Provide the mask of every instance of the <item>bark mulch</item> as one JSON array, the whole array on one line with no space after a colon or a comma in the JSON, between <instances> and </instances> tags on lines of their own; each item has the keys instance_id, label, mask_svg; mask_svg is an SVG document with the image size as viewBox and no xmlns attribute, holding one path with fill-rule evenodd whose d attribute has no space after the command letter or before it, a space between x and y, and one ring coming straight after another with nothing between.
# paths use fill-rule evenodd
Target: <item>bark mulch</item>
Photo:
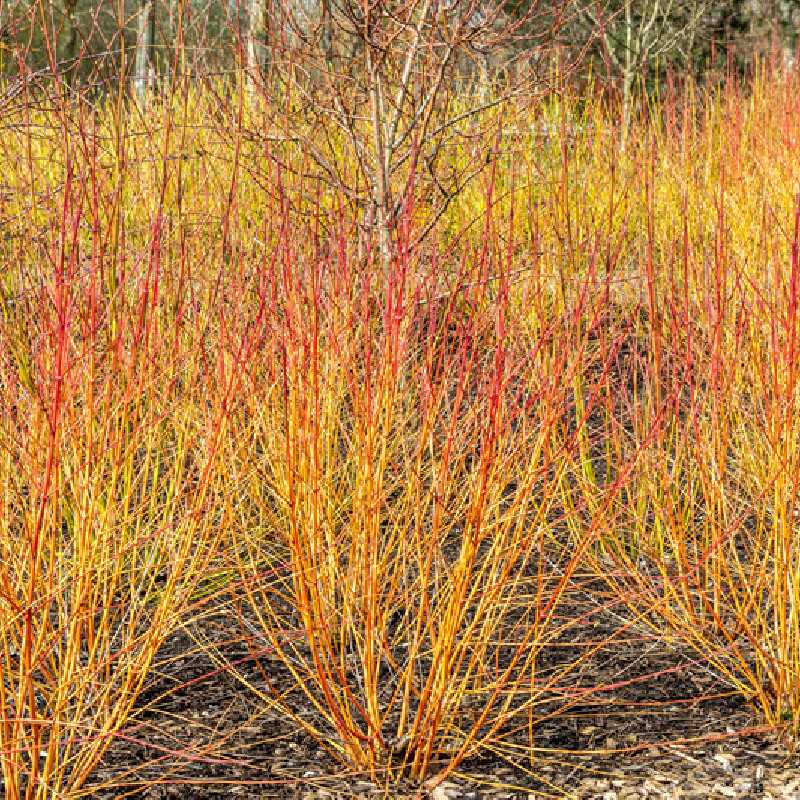
<instances>
[{"instance_id":1,"label":"bark mulch","mask_svg":"<svg viewBox=\"0 0 800 800\"><path fill-rule=\"evenodd\" d=\"M438 787L374 785L365 775L345 774L318 745L285 719L264 709L264 703L198 646L186 632L180 632L165 649L153 684L139 701L141 713L117 739L94 777L91 796L103 800L128 796L151 799L176 797L197 800L225 797L331 800L365 797L408 798L428 797L432 800L542 800L551 796L603 800L734 798L772 800L800 800L800 758L792 755L776 733L762 729L750 708L686 653L666 650L659 642L641 637L620 638L583 665L578 680L610 689L539 724L532 764L527 755L521 765L490 758L473 759ZM264 676L250 663L248 649L241 644L223 642L227 623L218 619L204 622L203 637L221 642L219 649L257 687L264 688ZM274 686L286 679L279 663L268 662ZM608 619L586 630L587 640L598 636L598 628L615 624Z\"/></svg>"}]
</instances>

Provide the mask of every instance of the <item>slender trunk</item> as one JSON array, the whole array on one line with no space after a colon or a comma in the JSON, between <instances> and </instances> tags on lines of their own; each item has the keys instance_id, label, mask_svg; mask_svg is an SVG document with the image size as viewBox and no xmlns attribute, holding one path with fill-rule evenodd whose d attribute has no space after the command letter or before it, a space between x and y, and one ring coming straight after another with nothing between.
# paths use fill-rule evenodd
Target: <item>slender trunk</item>
<instances>
[{"instance_id":1,"label":"slender trunk","mask_svg":"<svg viewBox=\"0 0 800 800\"><path fill-rule=\"evenodd\" d=\"M151 78L153 47L155 35L155 0L141 0L139 10L134 80L135 94L140 102L144 102Z\"/></svg>"},{"instance_id":2,"label":"slender trunk","mask_svg":"<svg viewBox=\"0 0 800 800\"><path fill-rule=\"evenodd\" d=\"M268 69L268 0L249 0L249 17L247 43L247 68L249 75L249 83L251 91L255 91L259 77L267 73Z\"/></svg>"},{"instance_id":3,"label":"slender trunk","mask_svg":"<svg viewBox=\"0 0 800 800\"><path fill-rule=\"evenodd\" d=\"M168 0L169 6L167 29L168 42L172 43L171 51L171 55L174 55L174 60L168 68L172 70L175 77L186 74L185 52L183 47L182 38L182 20L181 16L183 8L183 3L179 0Z\"/></svg>"},{"instance_id":4,"label":"slender trunk","mask_svg":"<svg viewBox=\"0 0 800 800\"><path fill-rule=\"evenodd\" d=\"M491 83L490 76L490 58L488 53L482 53L480 56L480 78L480 96L482 102L486 102L489 96Z\"/></svg>"},{"instance_id":5,"label":"slender trunk","mask_svg":"<svg viewBox=\"0 0 800 800\"><path fill-rule=\"evenodd\" d=\"M623 116L622 139L622 149L624 150L626 145L631 122L632 112L631 108L632 104L632 93L634 77L633 72L626 67L626 69L623 80Z\"/></svg>"},{"instance_id":6,"label":"slender trunk","mask_svg":"<svg viewBox=\"0 0 800 800\"><path fill-rule=\"evenodd\" d=\"M77 23L74 16L77 0L68 0L65 4L66 25L68 28L68 36L63 53L63 59L65 66L65 78L67 85L72 85L77 66L78 45L79 40Z\"/></svg>"},{"instance_id":7,"label":"slender trunk","mask_svg":"<svg viewBox=\"0 0 800 800\"><path fill-rule=\"evenodd\" d=\"M631 0L625 0L625 19L626 27L624 73L623 78L623 114L622 149L625 150L631 121L631 109L635 62L633 50L633 26Z\"/></svg>"},{"instance_id":8,"label":"slender trunk","mask_svg":"<svg viewBox=\"0 0 800 800\"><path fill-rule=\"evenodd\" d=\"M376 213L374 221L377 227L379 246L384 267L388 270L390 255L389 181L388 172L390 157L384 137L384 119L380 76L370 53L368 57L367 69L370 75L370 106L374 157L374 185Z\"/></svg>"},{"instance_id":9,"label":"slender trunk","mask_svg":"<svg viewBox=\"0 0 800 800\"><path fill-rule=\"evenodd\" d=\"M333 70L333 21L331 7L331 0L322 0L321 15L321 27L322 31L321 42L321 46L325 57L326 67L329 73Z\"/></svg>"}]
</instances>

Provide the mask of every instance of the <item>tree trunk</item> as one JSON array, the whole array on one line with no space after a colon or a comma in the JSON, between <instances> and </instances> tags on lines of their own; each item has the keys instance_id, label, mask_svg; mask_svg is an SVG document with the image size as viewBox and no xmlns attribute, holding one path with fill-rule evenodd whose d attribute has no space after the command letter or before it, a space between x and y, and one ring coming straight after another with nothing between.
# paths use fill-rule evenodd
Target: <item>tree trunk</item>
<instances>
[{"instance_id":1,"label":"tree trunk","mask_svg":"<svg viewBox=\"0 0 800 800\"><path fill-rule=\"evenodd\" d=\"M68 37L63 50L63 60L65 68L65 81L68 86L72 85L75 73L78 67L77 60L79 39L77 23L74 15L76 8L77 0L67 0L64 5L65 11L65 22L68 29Z\"/></svg>"},{"instance_id":2,"label":"tree trunk","mask_svg":"<svg viewBox=\"0 0 800 800\"><path fill-rule=\"evenodd\" d=\"M152 61L152 55L155 33L155 0L140 0L137 37L134 81L135 93L140 102L144 102L151 79Z\"/></svg>"},{"instance_id":3,"label":"tree trunk","mask_svg":"<svg viewBox=\"0 0 800 800\"><path fill-rule=\"evenodd\" d=\"M251 90L255 90L259 77L267 72L268 64L268 0L249 0L249 17L247 43L247 68L249 75L249 82Z\"/></svg>"},{"instance_id":4,"label":"tree trunk","mask_svg":"<svg viewBox=\"0 0 800 800\"><path fill-rule=\"evenodd\" d=\"M384 140L384 127L385 123L382 84L379 70L370 51L367 53L367 70L369 77L369 90L374 168L373 190L374 194L375 212L374 222L377 228L379 246L384 269L389 271L391 236L389 210L390 204L389 169L391 158L389 150L391 143Z\"/></svg>"},{"instance_id":5,"label":"tree trunk","mask_svg":"<svg viewBox=\"0 0 800 800\"><path fill-rule=\"evenodd\" d=\"M330 72L333 68L333 21L330 0L322 0L321 17L322 37L321 42L322 50L325 55L326 67Z\"/></svg>"},{"instance_id":6,"label":"tree trunk","mask_svg":"<svg viewBox=\"0 0 800 800\"><path fill-rule=\"evenodd\" d=\"M625 21L626 25L623 84L623 121L621 147L625 150L631 121L631 113L632 93L634 78L635 63L638 58L634 59L633 26L631 0L625 0Z\"/></svg>"}]
</instances>

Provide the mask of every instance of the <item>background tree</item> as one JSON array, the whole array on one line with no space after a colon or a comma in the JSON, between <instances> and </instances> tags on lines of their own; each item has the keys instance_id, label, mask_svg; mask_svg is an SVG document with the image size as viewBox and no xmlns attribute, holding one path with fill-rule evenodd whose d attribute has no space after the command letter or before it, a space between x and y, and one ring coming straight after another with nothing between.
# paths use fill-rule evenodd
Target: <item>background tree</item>
<instances>
[{"instance_id":1,"label":"background tree","mask_svg":"<svg viewBox=\"0 0 800 800\"><path fill-rule=\"evenodd\" d=\"M138 91L151 74L167 73L180 57L182 69L195 79L230 73L245 65L258 81L275 66L274 81L261 87L266 94L286 90L290 79L328 124L335 117L346 138L351 139L345 101L357 103L359 120L370 115L368 81L382 85L402 83L404 56L412 51L408 82L421 78L438 87L434 97L442 99L442 90L511 79L517 89L533 86L532 75L545 76L554 42L574 62L583 61L597 75L606 72L629 120L636 82L651 90L661 81L669 65L699 80L715 76L719 63L745 72L760 53L779 51L785 63L792 63L800 24L800 3L796 0L501 0L437 0L433 2L366 2L359 0L180 0L0 0L0 74L11 78L14 86L22 79L58 69L70 84L102 92L124 76ZM185 48L175 53L179 16ZM391 92L382 99L385 111L397 96ZM406 111L414 94L401 90ZM323 98L327 86L342 96ZM445 62L440 83L437 63ZM380 147L393 149L384 136ZM365 72L368 59L374 68Z\"/></svg>"},{"instance_id":2,"label":"background tree","mask_svg":"<svg viewBox=\"0 0 800 800\"><path fill-rule=\"evenodd\" d=\"M269 19L274 16L268 7L269 0L250 0L248 17L247 56L247 67L250 72L251 87L255 87L255 81L268 71L269 45Z\"/></svg>"},{"instance_id":3,"label":"background tree","mask_svg":"<svg viewBox=\"0 0 800 800\"><path fill-rule=\"evenodd\" d=\"M136 95L140 101L144 100L147 88L151 81L151 72L154 72L153 57L153 51L155 39L155 0L141 0L138 15L134 83Z\"/></svg>"},{"instance_id":4,"label":"background tree","mask_svg":"<svg viewBox=\"0 0 800 800\"><path fill-rule=\"evenodd\" d=\"M542 91L546 75L544 53L551 46L559 18L558 7L535 2L511 14L507 3L472 0L414 0L410 3L387 0L328 0L290 3L273 8L271 54L272 82L264 87L266 94L291 99L293 105L275 104L270 134L288 142L301 140L314 163L316 176L347 192L353 201L363 207L364 228L374 230L384 260L389 257L391 238L411 183L422 176L432 186L430 216L434 221L460 189L485 167L490 132L469 128L481 112ZM481 160L464 159L459 165L445 155L471 136L481 139ZM478 77L488 81L502 76L490 98L468 90ZM357 164L358 180L354 181L349 169Z\"/></svg>"},{"instance_id":5,"label":"background tree","mask_svg":"<svg viewBox=\"0 0 800 800\"><path fill-rule=\"evenodd\" d=\"M604 4L573 0L578 26L589 27L583 35L596 36L599 52L607 67L617 78L621 86L622 108L622 141L623 147L630 127L634 87L638 76L645 78L657 64L679 63L685 67L691 65L699 33L712 3L708 0L613 0Z\"/></svg>"},{"instance_id":6,"label":"background tree","mask_svg":"<svg viewBox=\"0 0 800 800\"><path fill-rule=\"evenodd\" d=\"M583 48L588 54L587 64L594 63L594 75L604 75L620 97L623 141L630 123L636 85L640 82L643 89L650 92L663 81L668 69L700 81L717 79L719 66L744 72L751 68L756 58L780 48L786 65L792 63L797 42L796 32L800 26L800 4L795 0L633 0L571 0L571 13L565 17L559 38L561 45L573 51Z\"/></svg>"}]
</instances>

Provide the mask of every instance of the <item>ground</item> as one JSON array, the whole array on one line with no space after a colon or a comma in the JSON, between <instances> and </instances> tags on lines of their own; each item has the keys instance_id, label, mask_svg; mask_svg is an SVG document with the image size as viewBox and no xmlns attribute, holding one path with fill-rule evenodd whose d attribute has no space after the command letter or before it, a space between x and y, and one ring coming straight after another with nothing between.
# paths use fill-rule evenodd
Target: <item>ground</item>
<instances>
[{"instance_id":1,"label":"ground","mask_svg":"<svg viewBox=\"0 0 800 800\"><path fill-rule=\"evenodd\" d=\"M590 800L634 800L641 797L698 800L705 798L761 798L765 800L800 800L800 760L775 731L765 730L751 708L686 653L668 651L655 639L650 647L635 637L619 639L587 666L596 684L616 685L595 701L540 723L532 768L526 758L525 770L492 758L473 760L433 790L411 785L386 787L373 784L365 775L345 774L318 745L274 713L265 712L261 700L193 642L199 635L220 642L220 650L230 662L237 662L255 688L263 678L249 665L247 648L230 637L225 616L195 624L204 629L178 633L163 650L158 678L139 701L143 712L115 743L94 780L93 796L101 800L120 797L209 799L227 796L308 800L334 800L357 797L412 798L429 796L434 800L516 800L565 796Z\"/></svg>"}]
</instances>

